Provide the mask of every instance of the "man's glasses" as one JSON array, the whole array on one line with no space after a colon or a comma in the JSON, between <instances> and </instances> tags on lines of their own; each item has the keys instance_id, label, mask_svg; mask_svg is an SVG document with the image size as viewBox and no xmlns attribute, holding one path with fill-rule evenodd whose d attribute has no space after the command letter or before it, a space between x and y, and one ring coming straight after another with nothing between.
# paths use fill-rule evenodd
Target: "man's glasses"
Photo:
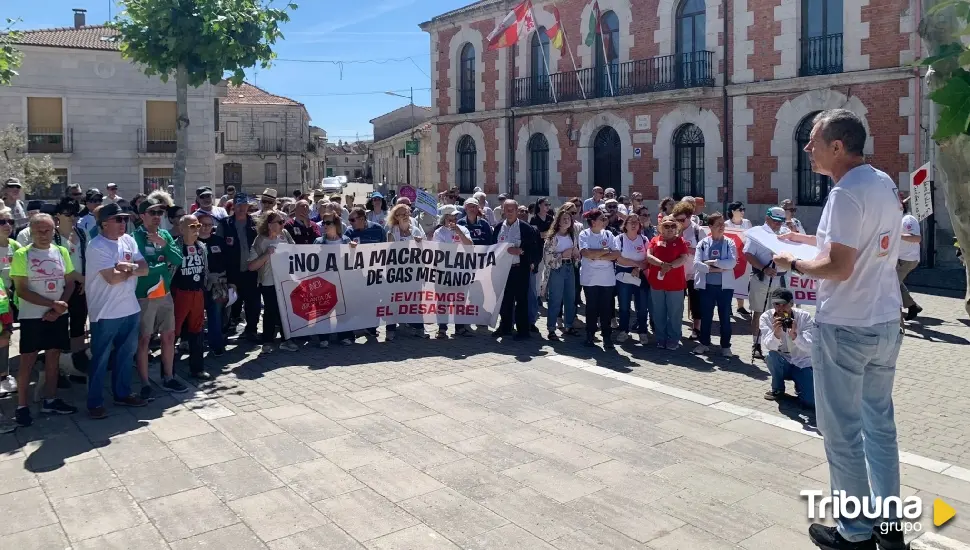
<instances>
[{"instance_id":1,"label":"man's glasses","mask_svg":"<svg viewBox=\"0 0 970 550\"><path fill-rule=\"evenodd\" d=\"M151 216L156 217L161 217L165 215L165 210L161 209L151 209L146 212L146 213Z\"/></svg>"},{"instance_id":2,"label":"man's glasses","mask_svg":"<svg viewBox=\"0 0 970 550\"><path fill-rule=\"evenodd\" d=\"M196 229L201 228L201 224L197 223L190 223L192 224L187 224L187 227L191 229Z\"/></svg>"},{"instance_id":3,"label":"man's glasses","mask_svg":"<svg viewBox=\"0 0 970 550\"><path fill-rule=\"evenodd\" d=\"M6 226L8 225L12 226L14 225L14 221L10 219L0 219L0 226Z\"/></svg>"},{"instance_id":4,"label":"man's glasses","mask_svg":"<svg viewBox=\"0 0 970 550\"><path fill-rule=\"evenodd\" d=\"M126 224L128 220L127 216L118 215L110 218L109 217L109 221L114 221L112 222Z\"/></svg>"}]
</instances>

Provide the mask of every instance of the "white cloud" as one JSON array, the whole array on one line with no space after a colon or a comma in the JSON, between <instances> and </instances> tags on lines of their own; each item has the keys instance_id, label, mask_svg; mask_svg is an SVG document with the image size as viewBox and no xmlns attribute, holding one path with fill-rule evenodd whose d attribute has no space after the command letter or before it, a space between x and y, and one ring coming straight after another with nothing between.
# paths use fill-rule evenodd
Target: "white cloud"
<instances>
[{"instance_id":1,"label":"white cloud","mask_svg":"<svg viewBox=\"0 0 970 550\"><path fill-rule=\"evenodd\" d=\"M360 9L344 18L309 30L298 33L288 33L291 34L308 34L312 33L319 34L333 33L335 31L360 24L377 18L385 14L416 4L418 0L382 0L374 6L366 9Z\"/></svg>"}]
</instances>

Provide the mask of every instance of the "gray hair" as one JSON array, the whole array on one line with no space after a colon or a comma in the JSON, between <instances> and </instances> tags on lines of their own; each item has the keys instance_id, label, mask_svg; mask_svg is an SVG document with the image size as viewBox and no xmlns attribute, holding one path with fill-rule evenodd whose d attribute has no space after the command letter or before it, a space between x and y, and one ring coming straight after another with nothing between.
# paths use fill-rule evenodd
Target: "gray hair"
<instances>
[{"instance_id":1,"label":"gray hair","mask_svg":"<svg viewBox=\"0 0 970 550\"><path fill-rule=\"evenodd\" d=\"M819 113L813 120L813 126L820 126L821 139L828 145L835 141L840 141L847 152L852 155L863 156L865 143L867 138L867 132L860 117L847 109L830 109Z\"/></svg>"},{"instance_id":2,"label":"gray hair","mask_svg":"<svg viewBox=\"0 0 970 550\"><path fill-rule=\"evenodd\" d=\"M44 213L38 213L31 216L29 220L29 225L32 229L36 225L44 222L49 222L52 226L56 226L55 222L52 216L48 214Z\"/></svg>"}]
</instances>

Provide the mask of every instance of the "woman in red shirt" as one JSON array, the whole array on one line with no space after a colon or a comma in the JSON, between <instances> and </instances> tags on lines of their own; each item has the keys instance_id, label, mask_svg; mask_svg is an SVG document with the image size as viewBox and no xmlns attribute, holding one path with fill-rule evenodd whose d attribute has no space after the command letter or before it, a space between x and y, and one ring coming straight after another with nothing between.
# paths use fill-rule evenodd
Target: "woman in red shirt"
<instances>
[{"instance_id":1,"label":"woman in red shirt","mask_svg":"<svg viewBox=\"0 0 970 550\"><path fill-rule=\"evenodd\" d=\"M689 252L688 244L680 235L680 224L671 216L665 216L659 224L660 234L650 241L646 256L648 266L648 281L652 290L651 295L652 306L651 311L655 325L656 346L675 351L680 344L684 305L684 292L686 288L685 264L693 260Z\"/></svg>"}]
</instances>

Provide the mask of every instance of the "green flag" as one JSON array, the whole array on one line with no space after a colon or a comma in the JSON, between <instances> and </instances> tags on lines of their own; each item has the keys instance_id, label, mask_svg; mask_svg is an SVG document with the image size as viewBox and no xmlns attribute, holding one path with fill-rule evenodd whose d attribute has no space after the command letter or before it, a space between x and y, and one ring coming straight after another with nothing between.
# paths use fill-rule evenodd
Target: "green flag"
<instances>
[{"instance_id":1,"label":"green flag","mask_svg":"<svg viewBox=\"0 0 970 550\"><path fill-rule=\"evenodd\" d=\"M588 33L585 40L585 44L590 47L595 46L596 35L598 31L598 15L599 13L598 0L594 4L590 14L588 29Z\"/></svg>"}]
</instances>

